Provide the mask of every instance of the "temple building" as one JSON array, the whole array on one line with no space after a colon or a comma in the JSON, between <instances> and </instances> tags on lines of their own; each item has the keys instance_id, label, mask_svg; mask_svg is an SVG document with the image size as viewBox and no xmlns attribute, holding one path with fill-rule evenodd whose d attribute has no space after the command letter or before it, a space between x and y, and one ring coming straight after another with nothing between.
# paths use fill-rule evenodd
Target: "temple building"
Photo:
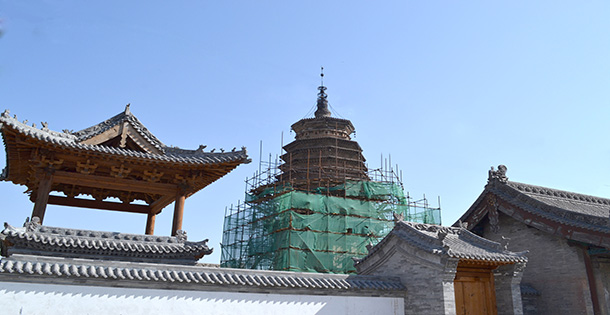
<instances>
[{"instance_id":1,"label":"temple building","mask_svg":"<svg viewBox=\"0 0 610 315\"><path fill-rule=\"evenodd\" d=\"M3 314L134 314L169 313L338 315L402 314L522 314L520 281L527 259L524 254L508 251L502 243L482 239L461 226L453 228L405 221L407 204L397 198L391 202L383 198L400 194L387 192L393 186L383 182L368 181L362 170L344 173L343 187L327 184L325 193L312 194L291 187L307 184L309 173L289 172L289 180L266 186L268 197L257 196L280 203L291 197L282 216L272 212L276 224L288 223L290 233L270 240L281 242L286 235L292 246L308 246L307 241L296 242L301 235L319 240L318 253L328 244L334 245L322 259L335 260L346 266L345 256L358 274L344 274L223 268L198 261L212 252L206 241L192 242L180 227L184 199L218 179L240 164L249 162L245 150L216 153L167 147L158 140L132 115L128 106L124 112L96 126L77 132L57 132L26 125L5 112L0 118L0 127L7 153L7 165L2 177L7 181L26 186L35 205L32 218L19 227L6 223L0 234L0 302ZM55 204L147 214L146 235L55 227L42 224L47 204ZM169 202L175 202L172 236L153 235L154 217ZM363 254L342 253L340 249L381 234L374 224L387 221L385 214L390 214L391 226L383 239L375 245L365 242ZM334 213L322 213L318 218L352 243L339 239L324 240L317 226L309 221L321 209L341 209ZM360 150L344 141L346 151L330 158L361 166ZM381 216L355 220L362 211L389 209ZM304 250L300 247L284 256L301 264ZM330 162L321 162L320 169L337 173ZM325 217L344 216L336 222ZM110 201L108 197L117 197L121 202ZM315 206L307 206L313 199Z\"/></svg>"},{"instance_id":2,"label":"temple building","mask_svg":"<svg viewBox=\"0 0 610 315\"><path fill-rule=\"evenodd\" d=\"M529 250L528 256L529 260L527 269L522 273L524 314L610 314L610 199L602 198L511 181L506 176L507 167L501 164L496 171L492 166L487 184L481 194L466 212L454 226L466 223L468 230L490 240L507 243L509 249Z\"/></svg>"}]
</instances>

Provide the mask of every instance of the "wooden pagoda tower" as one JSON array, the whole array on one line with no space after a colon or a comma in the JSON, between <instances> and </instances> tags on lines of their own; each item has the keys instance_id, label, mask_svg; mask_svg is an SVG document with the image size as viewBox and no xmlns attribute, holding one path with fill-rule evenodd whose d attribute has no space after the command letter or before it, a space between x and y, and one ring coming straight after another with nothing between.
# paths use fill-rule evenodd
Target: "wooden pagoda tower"
<instances>
[{"instance_id":1,"label":"wooden pagoda tower","mask_svg":"<svg viewBox=\"0 0 610 315\"><path fill-rule=\"evenodd\" d=\"M32 218L37 217L43 222L47 204L147 214L145 234L154 234L155 217L168 205L175 201L172 229L172 236L181 230L185 199L228 173L241 164L250 162L245 149L228 152L204 152L205 145L195 150L189 150L167 146L155 137L130 111L128 104L125 111L98 124L77 132L64 131L60 132L50 130L45 122L40 129L20 122L6 111L0 116L0 128L7 154L7 165L1 175L1 179L25 186L34 206ZM119 202L108 200L113 197L118 198ZM86 194L93 198L83 198Z\"/></svg>"},{"instance_id":2,"label":"wooden pagoda tower","mask_svg":"<svg viewBox=\"0 0 610 315\"><path fill-rule=\"evenodd\" d=\"M353 125L349 120L332 117L329 109L325 85L320 85L318 89L317 109L314 118L304 118L290 126L296 135L295 140L283 147L285 152L281 157L285 164L280 165L281 174L280 182L290 182L293 188L309 190L313 187L321 187L338 185L348 180L369 180L368 173L361 147L356 141L351 140L351 135L355 129Z\"/></svg>"}]
</instances>

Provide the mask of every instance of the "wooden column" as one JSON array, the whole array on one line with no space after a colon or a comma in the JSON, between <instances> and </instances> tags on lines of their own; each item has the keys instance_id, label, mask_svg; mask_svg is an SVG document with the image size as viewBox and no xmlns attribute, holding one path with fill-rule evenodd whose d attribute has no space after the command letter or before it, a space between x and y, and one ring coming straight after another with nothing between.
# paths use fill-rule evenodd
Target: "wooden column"
<instances>
[{"instance_id":1,"label":"wooden column","mask_svg":"<svg viewBox=\"0 0 610 315\"><path fill-rule=\"evenodd\" d=\"M48 201L52 183L53 175L49 172L45 172L43 177L40 181L38 186L36 199L32 214L32 218L37 216L40 220L40 224L42 225Z\"/></svg>"},{"instance_id":2,"label":"wooden column","mask_svg":"<svg viewBox=\"0 0 610 315\"><path fill-rule=\"evenodd\" d=\"M600 306L599 298L598 294L596 281L591 260L590 256L588 252L588 246L581 246L583 251L583 255L584 259L586 272L588 280L589 288L591 296L593 309L595 315L602 314Z\"/></svg>"},{"instance_id":3,"label":"wooden column","mask_svg":"<svg viewBox=\"0 0 610 315\"><path fill-rule=\"evenodd\" d=\"M154 234L154 230L155 224L156 214L154 214L151 212L149 212L147 216L147 220L146 225L145 234L149 235L153 235Z\"/></svg>"},{"instance_id":4,"label":"wooden column","mask_svg":"<svg viewBox=\"0 0 610 315\"><path fill-rule=\"evenodd\" d=\"M182 222L183 218L184 206L186 196L185 192L180 191L177 196L175 203L174 214L173 218L172 231L171 236L175 236L177 231L182 229Z\"/></svg>"}]
</instances>

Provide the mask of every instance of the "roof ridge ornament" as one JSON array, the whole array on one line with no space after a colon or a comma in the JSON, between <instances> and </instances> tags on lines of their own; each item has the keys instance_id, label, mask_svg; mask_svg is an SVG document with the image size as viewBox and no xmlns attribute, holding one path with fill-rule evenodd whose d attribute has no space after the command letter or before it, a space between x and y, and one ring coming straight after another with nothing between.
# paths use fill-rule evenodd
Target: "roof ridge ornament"
<instances>
[{"instance_id":1,"label":"roof ridge ornament","mask_svg":"<svg viewBox=\"0 0 610 315\"><path fill-rule=\"evenodd\" d=\"M130 107L130 103L128 103L125 108L124 114L127 115L131 115Z\"/></svg>"},{"instance_id":2,"label":"roof ridge ornament","mask_svg":"<svg viewBox=\"0 0 610 315\"><path fill-rule=\"evenodd\" d=\"M318 88L319 92L318 94L317 105L317 109L315 113L315 118L321 118L330 117L331 113L328 108L328 104L327 95L324 91L328 89L324 86L323 81L324 74L323 71L324 67L321 67L321 84Z\"/></svg>"},{"instance_id":3,"label":"roof ridge ornament","mask_svg":"<svg viewBox=\"0 0 610 315\"><path fill-rule=\"evenodd\" d=\"M404 221L405 216L404 213L402 213L392 212L393 218L394 223L397 223L401 221Z\"/></svg>"},{"instance_id":4,"label":"roof ridge ornament","mask_svg":"<svg viewBox=\"0 0 610 315\"><path fill-rule=\"evenodd\" d=\"M504 165L498 165L498 170L496 171L492 165L491 169L488 172L488 182L491 182L492 180L496 180L502 183L507 183L508 179L507 175L506 177L507 167Z\"/></svg>"},{"instance_id":5,"label":"roof ridge ornament","mask_svg":"<svg viewBox=\"0 0 610 315\"><path fill-rule=\"evenodd\" d=\"M30 232L37 231L41 226L40 218L37 216L33 216L31 219L27 218L26 219L26 223L25 221L24 226L28 232Z\"/></svg>"}]
</instances>

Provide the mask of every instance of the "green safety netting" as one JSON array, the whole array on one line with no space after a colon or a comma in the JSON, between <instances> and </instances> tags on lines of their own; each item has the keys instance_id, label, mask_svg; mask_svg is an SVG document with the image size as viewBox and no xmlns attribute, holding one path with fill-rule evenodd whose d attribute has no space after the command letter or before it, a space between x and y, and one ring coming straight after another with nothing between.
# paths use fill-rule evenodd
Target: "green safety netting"
<instances>
[{"instance_id":1,"label":"green safety netting","mask_svg":"<svg viewBox=\"0 0 610 315\"><path fill-rule=\"evenodd\" d=\"M366 253L366 246L373 238L353 235L345 235L308 231L285 230L272 235L273 243L265 244L253 241L245 247L247 254L243 258L225 262L225 267L235 267L239 268L284 270L299 271L345 273L355 272L352 257L363 257Z\"/></svg>"},{"instance_id":2,"label":"green safety netting","mask_svg":"<svg viewBox=\"0 0 610 315\"><path fill-rule=\"evenodd\" d=\"M312 192L296 191L287 186L267 188L258 193L247 196L248 204L226 216L223 235L221 265L225 267L259 269L345 273L355 272L352 257L363 257L367 254L366 245L380 241L393 227L392 213L404 214L406 220L425 223L440 224L440 209L417 209L408 203L401 186L394 183L355 181L349 181L342 185L330 188L319 188ZM342 191L344 198L326 194L327 191Z\"/></svg>"}]
</instances>

